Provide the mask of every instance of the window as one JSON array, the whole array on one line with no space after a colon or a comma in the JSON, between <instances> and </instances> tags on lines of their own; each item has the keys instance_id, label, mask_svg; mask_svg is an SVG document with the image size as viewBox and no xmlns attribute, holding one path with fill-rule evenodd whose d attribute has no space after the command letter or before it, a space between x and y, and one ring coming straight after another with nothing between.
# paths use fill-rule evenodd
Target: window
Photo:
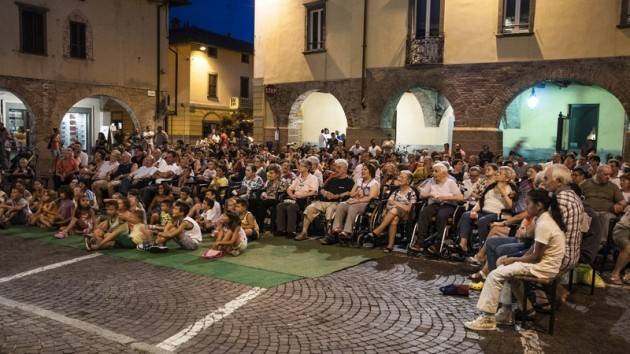
<instances>
[{"instance_id":1,"label":"window","mask_svg":"<svg viewBox=\"0 0 630 354\"><path fill-rule=\"evenodd\" d=\"M417 39L432 37L436 37L440 35L441 0L414 0L414 10L415 8L414 17L414 37Z\"/></svg>"},{"instance_id":2,"label":"window","mask_svg":"<svg viewBox=\"0 0 630 354\"><path fill-rule=\"evenodd\" d=\"M84 59L87 57L86 44L86 24L80 22L70 21L69 27L70 33L70 56L74 58L80 58Z\"/></svg>"},{"instance_id":3,"label":"window","mask_svg":"<svg viewBox=\"0 0 630 354\"><path fill-rule=\"evenodd\" d=\"M207 55L210 57L217 58L218 56L218 48L214 47L208 47L207 50Z\"/></svg>"},{"instance_id":4,"label":"window","mask_svg":"<svg viewBox=\"0 0 630 354\"><path fill-rule=\"evenodd\" d=\"M214 73L212 73L208 75L208 99L217 99L218 97L217 87L218 81L218 74Z\"/></svg>"},{"instance_id":5,"label":"window","mask_svg":"<svg viewBox=\"0 0 630 354\"><path fill-rule=\"evenodd\" d=\"M502 16L501 23L502 27L500 31L503 34L533 33L533 13L535 0L502 0Z\"/></svg>"},{"instance_id":6,"label":"window","mask_svg":"<svg viewBox=\"0 0 630 354\"><path fill-rule=\"evenodd\" d=\"M630 27L630 0L622 0L620 26L629 27Z\"/></svg>"},{"instance_id":7,"label":"window","mask_svg":"<svg viewBox=\"0 0 630 354\"><path fill-rule=\"evenodd\" d=\"M325 49L325 8L323 2L318 2L313 4L306 4L307 10L307 19L306 23L307 27L306 32L306 51L320 51Z\"/></svg>"},{"instance_id":8,"label":"window","mask_svg":"<svg viewBox=\"0 0 630 354\"><path fill-rule=\"evenodd\" d=\"M249 64L250 62L250 56L247 54L242 54L241 57L241 61L242 63L246 63Z\"/></svg>"},{"instance_id":9,"label":"window","mask_svg":"<svg viewBox=\"0 0 630 354\"><path fill-rule=\"evenodd\" d=\"M240 97L243 98L249 98L249 81L250 83L249 77L241 77L240 80Z\"/></svg>"},{"instance_id":10,"label":"window","mask_svg":"<svg viewBox=\"0 0 630 354\"><path fill-rule=\"evenodd\" d=\"M20 50L24 53L46 55L46 14L47 9L39 8L28 6L20 6Z\"/></svg>"}]
</instances>

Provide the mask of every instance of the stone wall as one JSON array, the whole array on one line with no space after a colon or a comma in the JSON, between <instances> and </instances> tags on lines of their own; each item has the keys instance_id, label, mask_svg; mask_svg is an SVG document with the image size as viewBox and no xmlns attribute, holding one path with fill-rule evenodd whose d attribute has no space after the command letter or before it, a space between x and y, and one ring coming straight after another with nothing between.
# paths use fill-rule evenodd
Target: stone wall
<instances>
[{"instance_id":1,"label":"stone wall","mask_svg":"<svg viewBox=\"0 0 630 354\"><path fill-rule=\"evenodd\" d=\"M40 80L7 76L0 76L0 88L9 91L21 99L32 115L30 128L32 145L39 157L38 170L47 171L50 166L50 155L47 150L47 139L51 133L53 127L59 127L65 113L80 100L86 97L103 95L114 98L126 108L130 109L139 127L149 126L155 129L155 97L148 97L147 90L132 88L102 85L93 85L59 81Z\"/></svg>"},{"instance_id":2,"label":"stone wall","mask_svg":"<svg viewBox=\"0 0 630 354\"><path fill-rule=\"evenodd\" d=\"M630 57L611 58L480 64L450 65L429 65L410 68L383 68L367 69L366 108L361 107L361 79L356 79L322 82L322 81L276 84L277 94L266 97L280 127L287 127L291 107L299 96L310 90L318 90L331 93L339 100L347 116L349 128L347 134L349 142L358 139L365 145L371 138L383 138L392 130L381 126L381 114L391 98L418 87L438 90L450 102L454 109L455 125L453 140L464 144L466 150L473 153L478 152L483 144L488 144L497 151L501 151L502 135L498 129L500 117L513 98L540 80L570 80L599 86L609 91L619 99L626 111L630 111L630 80L624 79L630 77ZM630 145L626 144L629 148L624 150L625 158L630 161ZM630 142L630 135L626 135L626 142ZM555 129L555 123L553 127L540 127Z\"/></svg>"}]
</instances>

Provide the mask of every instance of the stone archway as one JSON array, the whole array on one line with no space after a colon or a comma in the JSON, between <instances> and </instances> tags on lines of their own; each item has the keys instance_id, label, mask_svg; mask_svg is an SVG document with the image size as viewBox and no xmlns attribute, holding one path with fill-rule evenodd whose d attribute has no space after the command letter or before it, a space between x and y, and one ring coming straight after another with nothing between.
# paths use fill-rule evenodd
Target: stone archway
<instances>
[{"instance_id":1,"label":"stone archway","mask_svg":"<svg viewBox=\"0 0 630 354\"><path fill-rule=\"evenodd\" d=\"M18 139L21 141L20 147L27 148L34 146L33 135L33 130L36 120L36 116L33 112L32 106L22 95L0 86L0 118L0 122L4 123L6 128ZM24 129L24 134L19 133L20 128Z\"/></svg>"},{"instance_id":2,"label":"stone archway","mask_svg":"<svg viewBox=\"0 0 630 354\"><path fill-rule=\"evenodd\" d=\"M333 94L329 93L323 93L316 89L310 90L302 94L294 101L289 112L288 121L288 143L300 144L305 143L317 143L317 139L313 136L319 135L319 131L324 128L329 128L331 132L338 129L344 133L348 126L348 122L343 108L341 104ZM318 104L312 107L310 99L316 99ZM312 112L310 110L317 110L321 108L321 112ZM308 132L306 136L304 133L306 128ZM312 119L318 119L317 123ZM340 118L343 114L343 119ZM335 120L337 118L341 119Z\"/></svg>"},{"instance_id":3,"label":"stone archway","mask_svg":"<svg viewBox=\"0 0 630 354\"><path fill-rule=\"evenodd\" d=\"M288 143L293 143L298 144L302 142L302 127L304 122L304 118L302 112L302 106L306 100L312 93L319 92L319 90L310 90L300 95L295 101L292 105L289 113L287 130L288 128Z\"/></svg>"}]
</instances>

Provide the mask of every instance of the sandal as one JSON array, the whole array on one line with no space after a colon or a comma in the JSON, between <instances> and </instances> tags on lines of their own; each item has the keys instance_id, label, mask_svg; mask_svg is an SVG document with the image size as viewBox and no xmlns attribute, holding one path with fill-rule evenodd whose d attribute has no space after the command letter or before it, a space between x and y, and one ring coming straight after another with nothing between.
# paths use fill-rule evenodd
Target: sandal
<instances>
[{"instance_id":1,"label":"sandal","mask_svg":"<svg viewBox=\"0 0 630 354\"><path fill-rule=\"evenodd\" d=\"M387 247L382 250L386 253L391 253L393 251L393 247Z\"/></svg>"},{"instance_id":2,"label":"sandal","mask_svg":"<svg viewBox=\"0 0 630 354\"><path fill-rule=\"evenodd\" d=\"M611 276L610 278L609 276L609 283L615 285L623 285L626 279L624 277L623 281L622 278L618 276L616 277Z\"/></svg>"}]
</instances>

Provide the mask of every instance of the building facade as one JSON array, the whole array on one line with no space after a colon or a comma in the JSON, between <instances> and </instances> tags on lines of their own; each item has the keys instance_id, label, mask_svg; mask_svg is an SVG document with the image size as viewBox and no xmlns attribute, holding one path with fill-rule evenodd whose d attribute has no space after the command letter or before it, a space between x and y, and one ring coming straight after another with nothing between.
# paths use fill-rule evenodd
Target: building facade
<instances>
[{"instance_id":1,"label":"building facade","mask_svg":"<svg viewBox=\"0 0 630 354\"><path fill-rule=\"evenodd\" d=\"M580 149L587 136L606 151L619 154L628 141L626 112L630 109L630 82L621 78L630 76L630 1L624 0L344 0L313 1L275 0L257 2L255 20L254 122L256 140L273 141L275 129L279 128L282 142L308 142L313 139L304 127L314 128L313 119L323 119L331 130L343 126L350 141L360 140L365 144L372 138L382 138L389 134L414 146L437 147L448 141L460 143L474 153L487 143L493 150L507 152L512 144L522 139L531 146L532 154L560 149ZM338 108L318 111L309 107L326 100ZM539 141L533 138L537 130L550 134ZM587 112L588 104L597 108L598 115ZM605 145L614 139L614 146Z\"/></svg>"},{"instance_id":2,"label":"building facade","mask_svg":"<svg viewBox=\"0 0 630 354\"><path fill-rule=\"evenodd\" d=\"M169 55L169 120L168 129L172 137L187 142L192 142L209 134L214 127L219 130L226 119L236 121L251 120L252 104L251 95L254 57L253 56L253 44L193 27L181 27L171 29Z\"/></svg>"},{"instance_id":3,"label":"building facade","mask_svg":"<svg viewBox=\"0 0 630 354\"><path fill-rule=\"evenodd\" d=\"M25 131L29 145L38 153L42 162L49 159L46 146L53 127L59 127L65 144L76 139L88 150L100 133L108 133L111 126L129 133L135 128L140 129L145 126L155 127L166 92L166 70L168 42L168 6L180 3L176 1L123 0L98 1L30 0L19 1L0 0L0 25L0 111L4 123L13 131Z\"/></svg>"}]
</instances>

